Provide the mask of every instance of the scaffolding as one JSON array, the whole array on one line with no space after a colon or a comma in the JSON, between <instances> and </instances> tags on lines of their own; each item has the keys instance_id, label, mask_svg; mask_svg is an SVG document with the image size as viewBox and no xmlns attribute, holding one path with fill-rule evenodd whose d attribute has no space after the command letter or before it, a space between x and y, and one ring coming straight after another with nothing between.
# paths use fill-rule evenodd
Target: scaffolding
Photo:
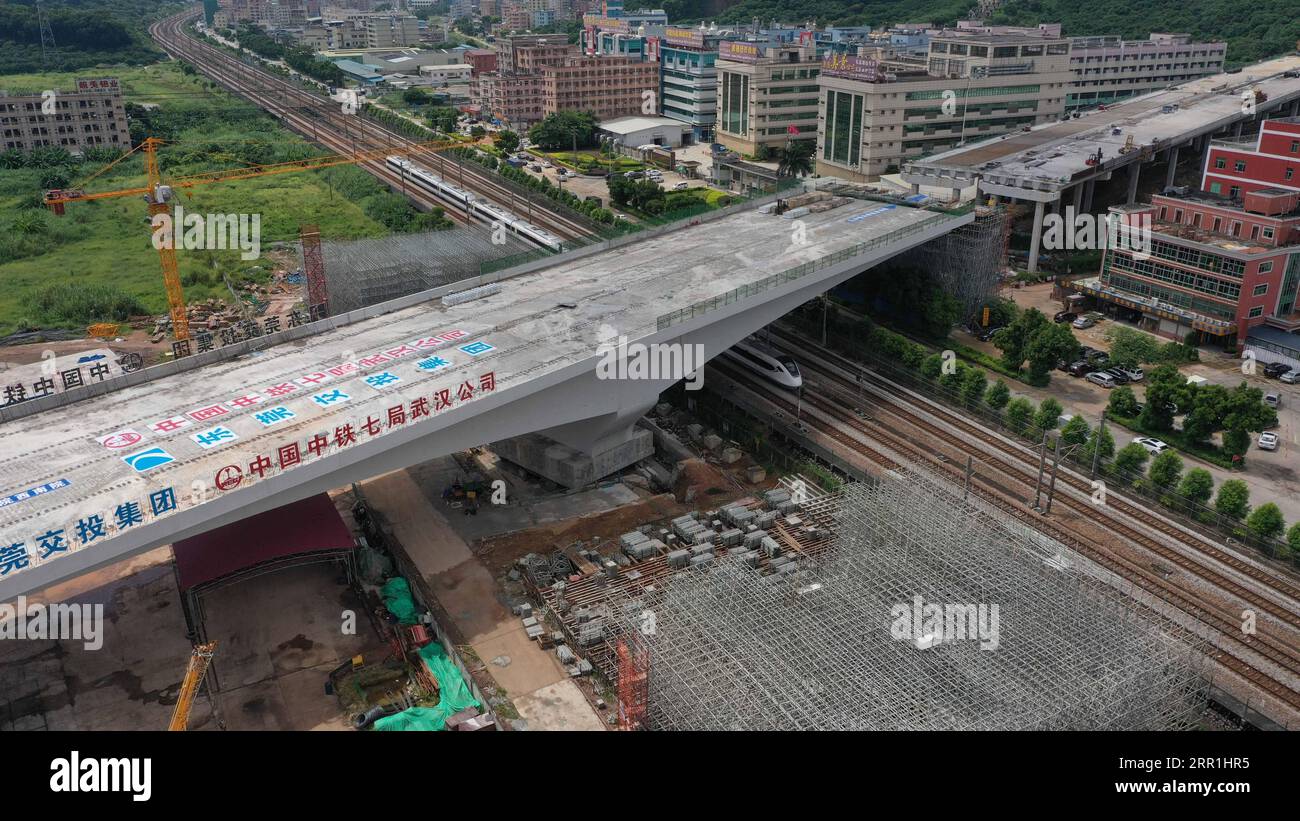
<instances>
[{"instance_id":1,"label":"scaffolding","mask_svg":"<svg viewBox=\"0 0 1300 821\"><path fill-rule=\"evenodd\" d=\"M508 232L495 232L488 226L468 225L451 229L350 241L323 242L323 262L315 265L324 269L329 315L334 316L353 310L477 276L493 261L535 250L529 243ZM309 271L308 260L303 259L303 268Z\"/></svg>"},{"instance_id":2,"label":"scaffolding","mask_svg":"<svg viewBox=\"0 0 1300 821\"><path fill-rule=\"evenodd\" d=\"M900 265L917 267L932 273L945 292L957 298L963 306L963 319L969 321L987 301L996 296L1002 274L1005 269L1010 223L1006 209L1001 206L977 206L975 210L975 220L970 223L900 255L897 260Z\"/></svg>"},{"instance_id":3,"label":"scaffolding","mask_svg":"<svg viewBox=\"0 0 1300 821\"><path fill-rule=\"evenodd\" d=\"M658 730L857 729L863 730L1178 729L1192 726L1205 701L1201 651L1174 626L1124 595L1101 572L1056 544L996 517L927 474L912 472L877 484L850 484L836 497L835 532L830 548L800 558L799 572L779 575L731 557L656 578L652 586L609 604L608 611L623 616L622 634L637 631L648 653L641 668L649 672L645 727ZM939 607L945 618L903 625L922 606Z\"/></svg>"}]
</instances>

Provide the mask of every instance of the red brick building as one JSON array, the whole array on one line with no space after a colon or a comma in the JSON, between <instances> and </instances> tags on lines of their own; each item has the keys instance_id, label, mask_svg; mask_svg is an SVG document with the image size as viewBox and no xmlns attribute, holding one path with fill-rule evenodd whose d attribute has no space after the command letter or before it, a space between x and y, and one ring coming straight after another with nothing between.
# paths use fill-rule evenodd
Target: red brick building
<instances>
[{"instance_id":1,"label":"red brick building","mask_svg":"<svg viewBox=\"0 0 1300 821\"><path fill-rule=\"evenodd\" d=\"M1094 296L1112 312L1137 318L1143 327L1162 336L1181 340L1194 331L1198 341L1222 345L1236 351L1254 342L1251 335L1300 344L1293 332L1300 329L1300 315L1297 311L1297 287L1300 283L1300 190L1295 171L1300 168L1300 117L1265 121L1254 141L1216 141L1211 144L1200 191L1184 195L1154 195L1150 204L1111 207L1122 223L1133 224L1145 216L1151 220L1149 245L1141 240L1105 250L1099 276L1073 283L1075 290Z\"/></svg>"}]
</instances>

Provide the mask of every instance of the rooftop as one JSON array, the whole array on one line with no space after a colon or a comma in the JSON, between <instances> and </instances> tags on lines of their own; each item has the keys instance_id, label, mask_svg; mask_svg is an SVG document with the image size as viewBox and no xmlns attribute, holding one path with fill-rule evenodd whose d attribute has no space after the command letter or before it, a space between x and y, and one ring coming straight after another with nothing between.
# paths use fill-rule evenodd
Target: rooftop
<instances>
[{"instance_id":1,"label":"rooftop","mask_svg":"<svg viewBox=\"0 0 1300 821\"><path fill-rule=\"evenodd\" d=\"M667 127L683 128L688 127L683 122L665 117L629 116L603 121L597 125L600 130L618 134L627 134L648 129Z\"/></svg>"}]
</instances>

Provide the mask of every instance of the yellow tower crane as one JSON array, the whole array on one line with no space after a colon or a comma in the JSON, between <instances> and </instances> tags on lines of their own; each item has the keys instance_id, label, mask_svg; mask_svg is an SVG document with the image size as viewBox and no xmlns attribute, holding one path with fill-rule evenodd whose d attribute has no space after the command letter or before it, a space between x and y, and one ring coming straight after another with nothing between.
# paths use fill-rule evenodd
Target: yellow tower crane
<instances>
[{"instance_id":1,"label":"yellow tower crane","mask_svg":"<svg viewBox=\"0 0 1300 821\"><path fill-rule=\"evenodd\" d=\"M129 196L143 196L151 219L151 227L158 224L154 218L162 214L171 214L175 189L188 189L202 185L379 160L393 153L408 153L412 151L437 151L458 145L452 141L434 141L409 144L403 147L390 146L345 154L326 155L272 164L258 165L175 177L165 183L158 164L157 149L165 142L158 138L150 137L82 182L82 186L109 170L138 151L144 152L147 186L88 193L83 187L49 190L44 193L44 204L57 215L64 215L65 204ZM174 337L177 341L189 339L188 317L179 275L175 249L171 242L154 242L158 251Z\"/></svg>"}]
</instances>

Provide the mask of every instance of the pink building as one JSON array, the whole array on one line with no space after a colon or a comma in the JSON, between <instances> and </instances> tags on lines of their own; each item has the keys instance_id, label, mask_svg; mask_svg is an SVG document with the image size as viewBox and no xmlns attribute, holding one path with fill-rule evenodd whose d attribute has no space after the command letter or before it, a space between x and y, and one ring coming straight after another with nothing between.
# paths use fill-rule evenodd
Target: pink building
<instances>
[{"instance_id":1,"label":"pink building","mask_svg":"<svg viewBox=\"0 0 1300 821\"><path fill-rule=\"evenodd\" d=\"M1200 191L1184 195L1154 195L1149 205L1114 206L1110 210L1123 223L1134 224L1147 217L1152 225L1148 244L1137 240L1105 251L1099 276L1073 283L1074 289L1095 297L1111 312L1139 321L1144 328L1168 338L1182 339L1192 332L1200 342L1216 343L1238 351L1258 338L1300 349L1300 315L1297 311L1297 287L1300 282L1300 186L1293 177L1300 166L1300 117L1265 121L1257 138L1248 142L1216 141L1211 145Z\"/></svg>"}]
</instances>

